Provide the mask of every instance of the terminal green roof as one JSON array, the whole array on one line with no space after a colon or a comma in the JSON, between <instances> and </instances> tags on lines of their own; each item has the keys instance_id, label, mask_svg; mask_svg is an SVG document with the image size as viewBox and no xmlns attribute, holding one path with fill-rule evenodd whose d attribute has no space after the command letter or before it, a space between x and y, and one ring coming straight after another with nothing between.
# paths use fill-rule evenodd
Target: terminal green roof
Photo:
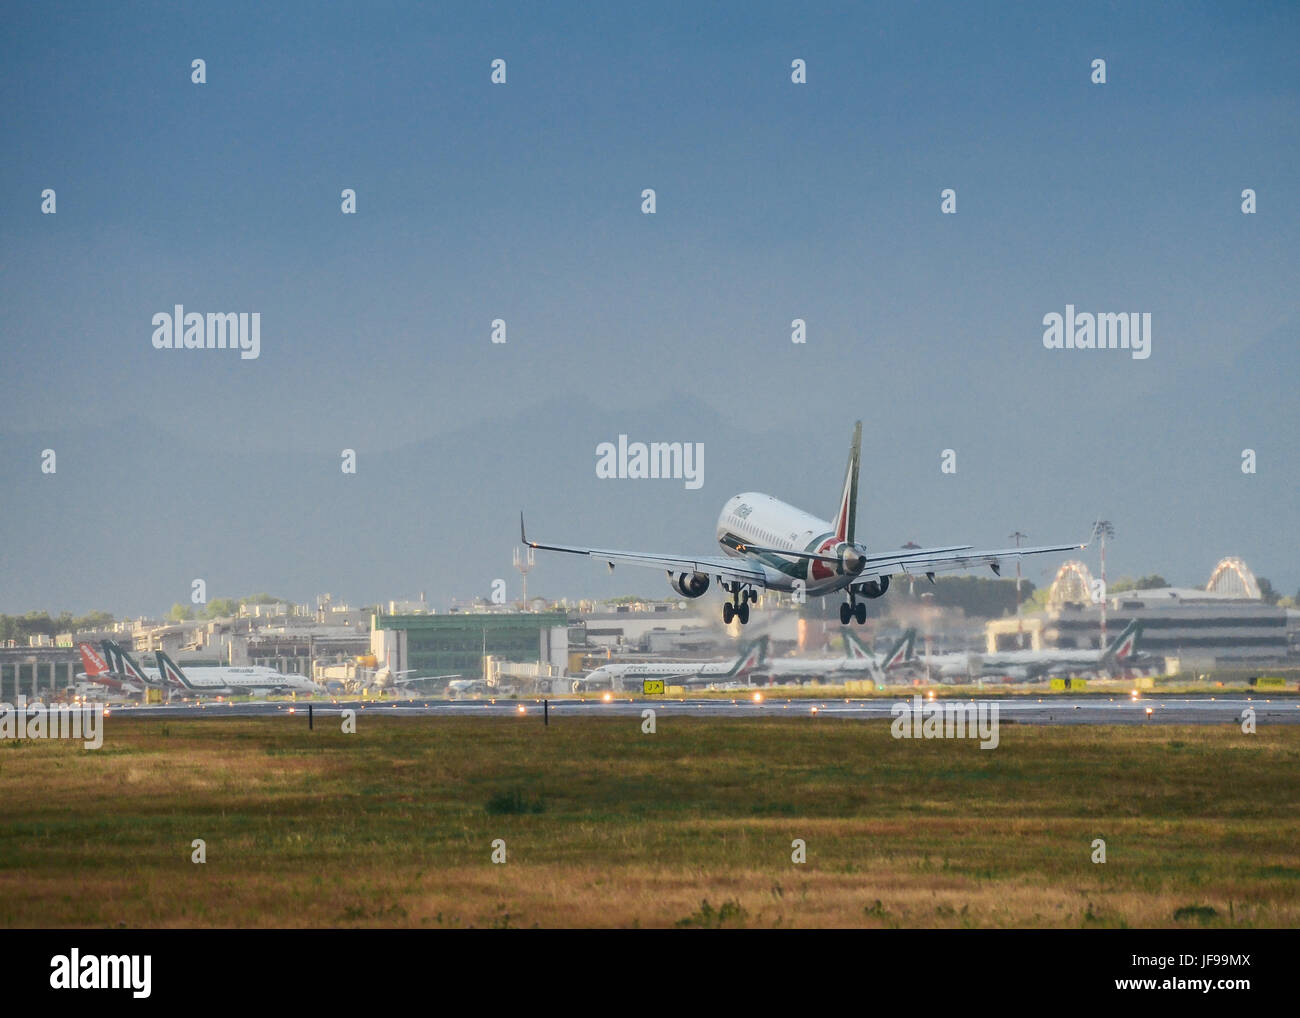
<instances>
[{"instance_id":1,"label":"terminal green roof","mask_svg":"<svg viewBox=\"0 0 1300 1018\"><path fill-rule=\"evenodd\" d=\"M531 613L483 613L457 612L431 615L424 614L375 615L373 628L391 630L442 630L471 628L476 629L489 629L529 627L538 629L569 625L568 616L563 612Z\"/></svg>"}]
</instances>

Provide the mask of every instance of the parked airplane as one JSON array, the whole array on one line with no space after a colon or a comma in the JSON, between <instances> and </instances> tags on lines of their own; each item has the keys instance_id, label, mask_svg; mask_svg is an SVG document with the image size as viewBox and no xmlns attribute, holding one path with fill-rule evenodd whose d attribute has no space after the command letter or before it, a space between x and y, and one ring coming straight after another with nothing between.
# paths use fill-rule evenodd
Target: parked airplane
<instances>
[{"instance_id":1,"label":"parked airplane","mask_svg":"<svg viewBox=\"0 0 1300 1018\"><path fill-rule=\"evenodd\" d=\"M859 676L870 677L879 682L884 682L884 673L894 664L909 659L914 642L915 630L911 628L901 635L882 659L878 659L873 650L867 646L850 630L844 630L845 656L812 658L796 657L767 659L766 653L755 670L756 675L775 679L790 678L854 677ZM762 640L766 652L766 636Z\"/></svg>"},{"instance_id":2,"label":"parked airplane","mask_svg":"<svg viewBox=\"0 0 1300 1018\"><path fill-rule=\"evenodd\" d=\"M1014 650L984 655L960 653L933 655L927 659L919 658L914 662L917 668L929 667L931 673L944 678L959 678L989 676L1005 676L1025 680L1039 679L1049 675L1079 675L1083 673L1113 673L1135 663L1140 656L1138 647L1143 627L1139 620L1132 620L1105 649Z\"/></svg>"},{"instance_id":3,"label":"parked airplane","mask_svg":"<svg viewBox=\"0 0 1300 1018\"><path fill-rule=\"evenodd\" d=\"M573 691L606 687L617 691L639 684L645 680L661 679L671 685L702 685L740 680L748 676L758 665L766 649L766 636L758 640L741 646L738 656L731 662L658 662L614 663L599 666L582 679L573 681Z\"/></svg>"},{"instance_id":4,"label":"parked airplane","mask_svg":"<svg viewBox=\"0 0 1300 1018\"><path fill-rule=\"evenodd\" d=\"M142 687L164 688L164 684L159 670L142 668L129 653L114 641L105 639L100 643L111 674Z\"/></svg>"},{"instance_id":5,"label":"parked airplane","mask_svg":"<svg viewBox=\"0 0 1300 1018\"><path fill-rule=\"evenodd\" d=\"M500 691L490 688L484 679L469 679L459 678L449 681L447 688L447 695L449 699L455 699L464 696L489 695Z\"/></svg>"},{"instance_id":6,"label":"parked airplane","mask_svg":"<svg viewBox=\"0 0 1300 1018\"><path fill-rule=\"evenodd\" d=\"M133 681L112 669L106 658L89 643L79 643L78 648L83 664L84 672L77 674L76 678L125 694L138 694L144 691L145 686L143 682Z\"/></svg>"},{"instance_id":7,"label":"parked airplane","mask_svg":"<svg viewBox=\"0 0 1300 1018\"><path fill-rule=\"evenodd\" d=\"M861 423L857 421L837 511L830 523L766 494L747 491L726 501L718 518L715 535L724 555L692 557L540 543L527 538L521 513L521 541L530 548L586 555L607 562L612 571L616 563L666 569L671 587L682 597L697 598L707 591L713 577L732 598L723 605L723 623L748 624L750 602L756 602L760 590L800 591L807 596L822 596L845 590L847 599L840 609L841 624L866 622L866 605L857 599L883 597L894 574L923 574L933 581L934 573L988 565L998 575L1003 561L1030 555L1078 550L1086 546L1077 544L973 552L971 545L872 553L855 538L861 435Z\"/></svg>"},{"instance_id":8,"label":"parked airplane","mask_svg":"<svg viewBox=\"0 0 1300 1018\"><path fill-rule=\"evenodd\" d=\"M416 675L417 669L405 669L395 671L391 665L391 661L386 661L384 665L380 666L373 674L367 684L381 692L418 682L437 680L460 680L461 673L433 675Z\"/></svg>"},{"instance_id":9,"label":"parked airplane","mask_svg":"<svg viewBox=\"0 0 1300 1018\"><path fill-rule=\"evenodd\" d=\"M263 695L276 692L297 692L324 693L326 688L303 676L283 674L264 666L238 667L196 667L183 670L163 651L156 651L155 655L159 670L168 684L182 688L192 693L215 695L235 695L244 694Z\"/></svg>"},{"instance_id":10,"label":"parked airplane","mask_svg":"<svg viewBox=\"0 0 1300 1018\"><path fill-rule=\"evenodd\" d=\"M916 628L908 628L879 663L883 672L895 669L913 660L916 634ZM845 630L844 636L849 652L856 657L874 657L873 653L852 630Z\"/></svg>"}]
</instances>

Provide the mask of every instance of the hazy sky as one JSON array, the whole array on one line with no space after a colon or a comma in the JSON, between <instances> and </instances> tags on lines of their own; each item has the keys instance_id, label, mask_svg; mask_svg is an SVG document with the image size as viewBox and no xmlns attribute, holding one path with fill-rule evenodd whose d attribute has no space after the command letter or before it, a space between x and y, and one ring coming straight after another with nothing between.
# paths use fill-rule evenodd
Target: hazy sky
<instances>
[{"instance_id":1,"label":"hazy sky","mask_svg":"<svg viewBox=\"0 0 1300 1018\"><path fill-rule=\"evenodd\" d=\"M831 5L464 5L218 5L9 4L0 51L6 157L0 164L0 337L4 385L0 448L9 494L0 510L0 609L161 611L207 574L213 596L267 589L306 600L323 589L355 601L415 594L473 596L506 574L518 508L528 507L547 538L667 551L710 552L716 511L733 491L756 486L829 515L854 419L863 418L867 544L1003 542L1018 527L1042 542L1076 538L1099 512L1117 523L1112 569L1202 584L1220 556L1238 553L1287 594L1300 585L1296 381L1300 374L1300 222L1294 197L1300 154L1300 9L1293 4ZM706 443L706 485L595 480L595 444L618 437ZM178 303L193 311L260 312L261 356L153 349L151 317ZM1151 313L1153 354L1044 349L1042 317L1070 303L1082 311ZM529 589L555 595L667 589L657 574L606 576L587 562L546 562ZM53 476L39 471L45 447L67 450ZM341 449L358 449L358 474L340 476ZM939 474L942 449L956 449L958 474ZM358 214L340 213L342 189L356 189ZM492 59L507 60L507 84L489 82ZM940 214L942 189L956 190L957 214ZM641 214L642 189L656 189L657 213ZM807 320L807 343L790 342L793 318ZM57 214L40 214L44 189L57 191ZM807 61L807 84L790 82L794 58ZM1241 214L1244 188L1256 190L1258 213ZM1094 58L1106 59L1106 84L1089 81ZM507 321L507 343L489 342L495 318ZM206 60L206 84L191 83L193 59ZM1245 448L1257 451L1257 474L1240 470Z\"/></svg>"}]
</instances>

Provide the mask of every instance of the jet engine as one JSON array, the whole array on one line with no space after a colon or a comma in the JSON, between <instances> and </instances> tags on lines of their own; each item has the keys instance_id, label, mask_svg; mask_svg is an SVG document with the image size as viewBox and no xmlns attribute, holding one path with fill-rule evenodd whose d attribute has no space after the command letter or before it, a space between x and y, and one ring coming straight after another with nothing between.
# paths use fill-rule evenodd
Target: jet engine
<instances>
[{"instance_id":1,"label":"jet engine","mask_svg":"<svg viewBox=\"0 0 1300 1018\"><path fill-rule=\"evenodd\" d=\"M889 586L890 580L890 576L882 576L875 580L868 581L860 585L858 588L862 595L869 599L879 598L885 594Z\"/></svg>"},{"instance_id":2,"label":"jet engine","mask_svg":"<svg viewBox=\"0 0 1300 1018\"><path fill-rule=\"evenodd\" d=\"M679 594L687 598L697 598L701 596L710 588L710 578L708 574L703 572L679 573L668 572L670 586Z\"/></svg>"}]
</instances>

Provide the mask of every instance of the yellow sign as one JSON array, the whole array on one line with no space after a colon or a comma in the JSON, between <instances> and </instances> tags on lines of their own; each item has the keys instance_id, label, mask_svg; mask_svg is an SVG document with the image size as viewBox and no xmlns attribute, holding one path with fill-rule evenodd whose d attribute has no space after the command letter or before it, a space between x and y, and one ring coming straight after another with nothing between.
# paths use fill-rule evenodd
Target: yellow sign
<instances>
[{"instance_id":1,"label":"yellow sign","mask_svg":"<svg viewBox=\"0 0 1300 1018\"><path fill-rule=\"evenodd\" d=\"M643 695L662 694L665 692L665 685L664 680L655 680L647 679L643 681Z\"/></svg>"},{"instance_id":2,"label":"yellow sign","mask_svg":"<svg viewBox=\"0 0 1300 1018\"><path fill-rule=\"evenodd\" d=\"M1067 687L1067 680L1062 678L1050 678L1050 689L1054 691L1064 691Z\"/></svg>"}]
</instances>

